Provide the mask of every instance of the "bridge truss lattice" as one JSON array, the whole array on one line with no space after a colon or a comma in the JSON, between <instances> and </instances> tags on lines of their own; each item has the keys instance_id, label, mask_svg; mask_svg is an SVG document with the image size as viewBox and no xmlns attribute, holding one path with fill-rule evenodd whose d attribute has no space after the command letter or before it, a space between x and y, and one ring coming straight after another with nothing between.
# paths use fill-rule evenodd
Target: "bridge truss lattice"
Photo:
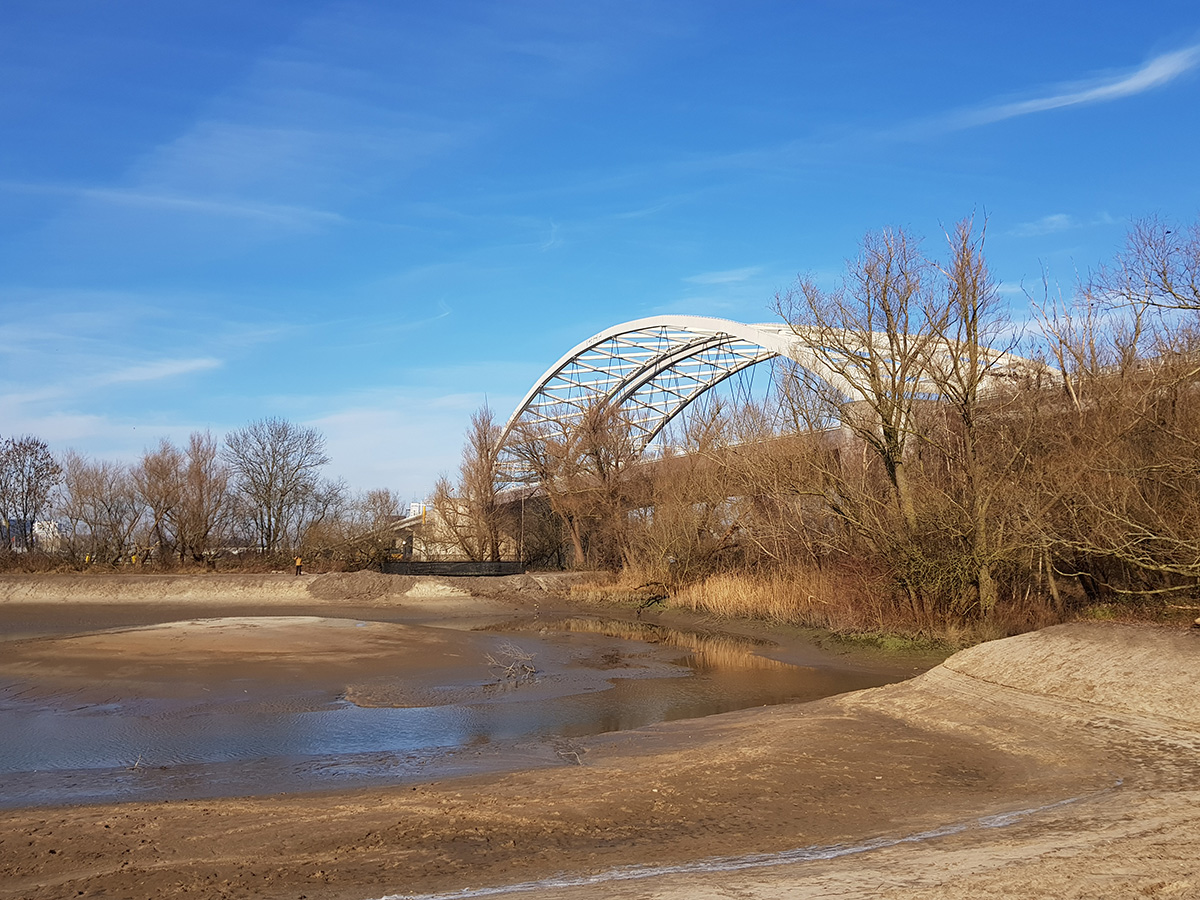
<instances>
[{"instance_id":1,"label":"bridge truss lattice","mask_svg":"<svg viewBox=\"0 0 1200 900\"><path fill-rule=\"evenodd\" d=\"M800 335L785 323L749 324L718 318L673 315L645 318L614 326L578 344L548 369L524 397L502 431L498 461L501 481L510 485L535 481L535 475L510 446L520 431L564 434L581 421L586 411L599 406L618 409L630 429L636 453L644 451L670 421L704 393L750 367L779 356L786 357L850 397L857 391L827 350L816 353L814 335ZM851 341L841 334L838 344L848 348L883 336L866 334Z\"/></svg>"}]
</instances>

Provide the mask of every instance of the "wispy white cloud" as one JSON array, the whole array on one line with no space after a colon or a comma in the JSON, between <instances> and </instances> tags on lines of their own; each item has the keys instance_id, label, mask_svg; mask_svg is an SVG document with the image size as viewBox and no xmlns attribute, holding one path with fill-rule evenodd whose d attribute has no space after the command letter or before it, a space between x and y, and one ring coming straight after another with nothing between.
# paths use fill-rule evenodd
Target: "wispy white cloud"
<instances>
[{"instance_id":1,"label":"wispy white cloud","mask_svg":"<svg viewBox=\"0 0 1200 900\"><path fill-rule=\"evenodd\" d=\"M976 109L963 111L949 117L944 124L951 128L967 128L1067 107L1108 102L1137 95L1166 85L1200 66L1200 43L1157 56L1132 72L1070 84L1062 85L1045 95L1018 101L994 103Z\"/></svg>"},{"instance_id":2,"label":"wispy white cloud","mask_svg":"<svg viewBox=\"0 0 1200 900\"><path fill-rule=\"evenodd\" d=\"M385 486L397 491L406 499L423 500L440 474L451 474L457 463L465 416L459 409L447 411L430 408L423 402L409 402L402 409L394 403L345 407L323 417L307 420L305 424L317 429L326 438L326 447L332 463L328 474L346 481L352 489L363 490ZM369 442L362 439L365 433L373 436Z\"/></svg>"},{"instance_id":3,"label":"wispy white cloud","mask_svg":"<svg viewBox=\"0 0 1200 900\"><path fill-rule=\"evenodd\" d=\"M334 204L354 197L367 187L411 172L474 134L472 125L413 119L385 107L363 105L351 90L347 95L315 89L292 91L273 79L283 77L268 65L235 95L215 103L216 108L179 136L152 149L127 175L131 184L156 193L177 193L186 197L255 198L254 207L261 199L302 208Z\"/></svg>"},{"instance_id":4,"label":"wispy white cloud","mask_svg":"<svg viewBox=\"0 0 1200 900\"><path fill-rule=\"evenodd\" d=\"M339 224L347 221L339 214L297 206L246 201L190 197L177 194L115 189L88 188L79 192L83 198L130 206L176 210L182 212L256 220L277 224L297 226L312 226L320 224Z\"/></svg>"},{"instance_id":5,"label":"wispy white cloud","mask_svg":"<svg viewBox=\"0 0 1200 900\"><path fill-rule=\"evenodd\" d=\"M469 415L487 401L500 420L505 420L520 398L506 393L487 394L476 388L488 385L489 374L495 383L510 381L505 370L518 367L503 364L483 363L473 366L413 371L409 385L396 385L320 398L322 410L313 416L296 416L325 435L331 463L330 475L343 478L356 490L388 486L413 499L424 499L441 473L453 475L458 463ZM372 440L362 439L368 433Z\"/></svg>"},{"instance_id":6,"label":"wispy white cloud","mask_svg":"<svg viewBox=\"0 0 1200 900\"><path fill-rule=\"evenodd\" d=\"M1009 235L1022 238L1037 237L1078 229L1097 226L1111 226L1121 223L1107 212L1102 212L1088 219L1064 213L1050 214L1034 221L1019 223L1008 231Z\"/></svg>"},{"instance_id":7,"label":"wispy white cloud","mask_svg":"<svg viewBox=\"0 0 1200 900\"><path fill-rule=\"evenodd\" d=\"M940 113L886 127L866 130L848 125L830 128L821 133L775 144L714 153L699 152L682 157L643 162L588 179L574 179L569 186L556 185L528 196L568 192L573 194L611 192L654 179L656 183L718 171L814 169L844 155L849 148L857 149L874 141L924 140L934 136L1057 109L1111 102L1165 87L1200 68L1200 42L1175 51L1157 55L1135 69L1035 89L1033 97L1017 100L993 100L973 107ZM629 217L658 213L665 203L628 213ZM502 196L491 199L500 201L510 199ZM690 192L693 196L702 192L698 189Z\"/></svg>"},{"instance_id":8,"label":"wispy white cloud","mask_svg":"<svg viewBox=\"0 0 1200 900\"><path fill-rule=\"evenodd\" d=\"M318 334L326 351L336 348L343 352L356 348L375 350L385 341L395 341L405 339L410 335L453 315L455 311L443 300L439 299L428 311L428 315L420 318L392 317L373 323L373 327L368 331L361 329L362 317L352 312L344 317L311 321L305 328L308 335Z\"/></svg>"},{"instance_id":9,"label":"wispy white cloud","mask_svg":"<svg viewBox=\"0 0 1200 900\"><path fill-rule=\"evenodd\" d=\"M100 415L52 412L46 413L28 409L23 402L24 397L0 396L0 412L4 417L7 434L34 434L48 442L56 453L84 439L107 434L112 428L106 417Z\"/></svg>"},{"instance_id":10,"label":"wispy white cloud","mask_svg":"<svg viewBox=\"0 0 1200 900\"><path fill-rule=\"evenodd\" d=\"M252 220L279 225L306 227L341 224L347 221L339 214L300 206L208 197L191 196L176 192L108 187L82 187L24 182L0 181L0 190L25 193L54 194L107 204L147 209L160 209L192 214Z\"/></svg>"},{"instance_id":11,"label":"wispy white cloud","mask_svg":"<svg viewBox=\"0 0 1200 900\"><path fill-rule=\"evenodd\" d=\"M935 135L964 130L1015 118L1077 106L1105 103L1131 97L1166 86L1200 67L1200 42L1172 52L1160 54L1135 69L1047 87L1035 96L1017 100L995 100L971 107L919 119L874 133L875 139L923 140ZM862 141L862 133L844 135L841 140L833 142L829 147L841 147L848 140Z\"/></svg>"},{"instance_id":12,"label":"wispy white cloud","mask_svg":"<svg viewBox=\"0 0 1200 900\"><path fill-rule=\"evenodd\" d=\"M645 218L653 216L663 211L674 204L670 202L661 202L650 206L619 212L614 214L610 217L617 220L632 220Z\"/></svg>"},{"instance_id":13,"label":"wispy white cloud","mask_svg":"<svg viewBox=\"0 0 1200 900\"><path fill-rule=\"evenodd\" d=\"M213 358L194 358L192 359L167 359L131 366L102 375L99 380L102 384L112 384L156 381L196 372L217 369L223 364L220 360Z\"/></svg>"},{"instance_id":14,"label":"wispy white cloud","mask_svg":"<svg viewBox=\"0 0 1200 900\"><path fill-rule=\"evenodd\" d=\"M72 443L117 433L130 426L116 424L116 413L94 414L70 407L89 405L88 400L97 396L97 390L122 385L145 385L221 367L221 360L201 358L197 359L166 359L109 370L64 368L46 372L37 381L6 382L0 397L0 421L5 422L6 430L36 433L48 441Z\"/></svg>"},{"instance_id":15,"label":"wispy white cloud","mask_svg":"<svg viewBox=\"0 0 1200 900\"><path fill-rule=\"evenodd\" d=\"M1014 237L1035 237L1070 230L1081 226L1077 219L1067 214L1059 213L1045 216L1035 221L1017 224L1010 232Z\"/></svg>"},{"instance_id":16,"label":"wispy white cloud","mask_svg":"<svg viewBox=\"0 0 1200 900\"><path fill-rule=\"evenodd\" d=\"M552 220L550 223L549 230L547 237L539 246L540 251L545 252L563 244L563 240L560 236L560 229L558 224Z\"/></svg>"},{"instance_id":17,"label":"wispy white cloud","mask_svg":"<svg viewBox=\"0 0 1200 900\"><path fill-rule=\"evenodd\" d=\"M685 277L683 281L693 284L710 285L740 283L748 280L762 273L762 268L757 266L708 272Z\"/></svg>"}]
</instances>

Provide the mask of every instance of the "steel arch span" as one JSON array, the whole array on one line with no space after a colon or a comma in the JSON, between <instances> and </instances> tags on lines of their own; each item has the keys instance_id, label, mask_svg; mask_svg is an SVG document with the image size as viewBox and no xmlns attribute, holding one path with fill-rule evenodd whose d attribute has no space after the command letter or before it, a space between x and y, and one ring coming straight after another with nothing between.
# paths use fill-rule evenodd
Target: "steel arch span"
<instances>
[{"instance_id":1,"label":"steel arch span","mask_svg":"<svg viewBox=\"0 0 1200 900\"><path fill-rule=\"evenodd\" d=\"M510 450L508 442L516 429L552 427L562 433L581 420L585 411L598 405L619 408L631 429L636 450L641 453L675 416L701 395L742 370L778 356L787 357L850 397L859 392L830 363L828 353L819 354L787 323L747 324L725 319L695 316L665 315L635 320L611 327L578 344L548 369L522 400L506 424L500 437L498 461L502 479L510 484L528 481L533 477ZM852 348L874 340L887 340L883 335L839 335L838 344ZM1006 354L1000 354L1015 362L1027 362Z\"/></svg>"}]
</instances>

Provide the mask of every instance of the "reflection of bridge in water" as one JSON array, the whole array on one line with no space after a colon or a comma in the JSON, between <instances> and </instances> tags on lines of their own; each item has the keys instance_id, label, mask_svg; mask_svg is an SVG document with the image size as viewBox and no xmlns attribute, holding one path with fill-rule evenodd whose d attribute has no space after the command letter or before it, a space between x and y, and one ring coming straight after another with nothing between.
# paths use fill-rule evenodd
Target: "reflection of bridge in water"
<instances>
[{"instance_id":1,"label":"reflection of bridge in water","mask_svg":"<svg viewBox=\"0 0 1200 900\"><path fill-rule=\"evenodd\" d=\"M676 415L710 390L748 368L779 357L788 359L851 399L863 391L846 377L838 356L888 346L886 335L795 329L785 323L747 324L725 319L691 316L663 315L615 325L577 345L552 366L528 392L506 424L500 442L499 461L502 481L509 486L535 481L533 474L512 451L508 442L518 430L549 427L563 434L581 421L586 411L599 406L618 410L630 428L635 450L642 453ZM994 364L991 377L1005 377L1032 364L1011 354L987 351ZM947 342L934 354L933 363L950 358L952 347Z\"/></svg>"}]
</instances>

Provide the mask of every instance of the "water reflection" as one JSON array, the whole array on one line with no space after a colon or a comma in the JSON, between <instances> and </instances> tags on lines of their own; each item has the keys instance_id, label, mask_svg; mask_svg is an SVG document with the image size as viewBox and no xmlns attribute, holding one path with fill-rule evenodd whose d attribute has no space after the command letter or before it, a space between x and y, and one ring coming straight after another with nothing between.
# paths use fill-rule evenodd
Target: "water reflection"
<instances>
[{"instance_id":1,"label":"water reflection","mask_svg":"<svg viewBox=\"0 0 1200 900\"><path fill-rule=\"evenodd\" d=\"M535 634L551 634L557 632L615 637L621 640L657 644L730 658L738 665L754 665L751 661L742 659L758 651L777 645L762 638L708 631L692 631L652 622L632 622L628 619L601 618L594 616L564 616L555 618L536 618L489 626L483 631L528 632ZM760 657L763 662L774 662Z\"/></svg>"},{"instance_id":2,"label":"water reflection","mask_svg":"<svg viewBox=\"0 0 1200 900\"><path fill-rule=\"evenodd\" d=\"M538 644L548 653L585 635L608 638L610 642L585 641L587 652L614 663L586 689L549 694L536 685L499 693L486 700L428 707L360 707L344 700L302 712L259 701L251 684L243 700L198 704L193 700L157 698L75 708L45 700L30 702L16 685L0 689L0 807L130 797L235 795L273 790L309 790L329 785L331 778L343 785L423 775L433 765L470 767L472 758L555 741L786 701L811 699L890 681L886 676L794 666L758 655L770 642L670 629L649 623L578 617L490 630L519 633L523 642ZM647 677L626 662L638 653L658 653L670 651L651 673L669 668L673 677Z\"/></svg>"}]
</instances>

